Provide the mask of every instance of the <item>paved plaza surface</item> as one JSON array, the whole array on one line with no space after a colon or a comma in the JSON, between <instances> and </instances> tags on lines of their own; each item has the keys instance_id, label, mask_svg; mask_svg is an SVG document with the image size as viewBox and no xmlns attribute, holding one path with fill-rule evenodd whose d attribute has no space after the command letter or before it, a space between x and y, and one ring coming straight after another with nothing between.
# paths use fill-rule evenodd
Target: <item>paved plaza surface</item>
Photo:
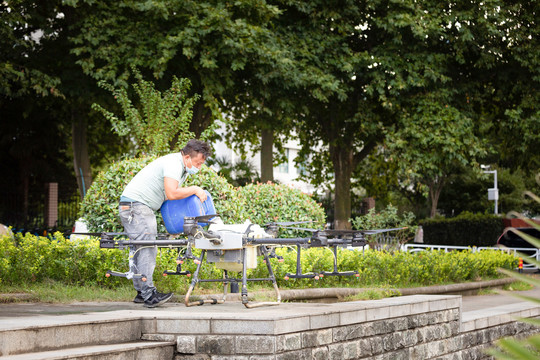
<instances>
[{"instance_id":1,"label":"paved plaza surface","mask_svg":"<svg viewBox=\"0 0 540 360\"><path fill-rule=\"evenodd\" d=\"M148 309L139 304L135 304L131 302L81 302L66 304L28 303L27 302L0 304L0 329L3 323L12 323L13 318L29 317L34 318L47 315L65 315L89 313L99 313L125 310L147 312L152 311L177 312L189 315L205 313L228 314L232 312L245 313L264 313L304 308L324 306L324 304L319 304L300 302L285 302L276 306L270 306L253 309L247 309L238 301L228 301L223 304L187 307L181 302L169 302L158 308ZM500 294L479 295L462 297L462 312L477 312L483 310L489 311L490 308L506 305L523 303L525 301L510 294L517 294L540 298L540 288L535 288L527 291L516 291ZM179 299L184 300L180 295Z\"/></svg>"},{"instance_id":2,"label":"paved plaza surface","mask_svg":"<svg viewBox=\"0 0 540 360\"><path fill-rule=\"evenodd\" d=\"M390 357L398 353L407 354L408 358L425 358L433 352L439 355L462 353L469 358L476 358L492 340L517 333L527 335L538 332L515 319L540 316L540 306L512 296L507 293L470 296L422 293L376 300L326 303L284 302L278 305L247 308L239 301L231 300L221 304L186 307L180 294L172 301L152 310L131 302L91 302L63 304L31 303L0 303L0 357L19 360L79 358L110 358L114 355L121 359L146 358L174 358L175 351L182 354L222 355L259 353L271 356L277 354L317 353L334 354L326 358L343 358L346 351L369 351L365 354L388 352ZM511 293L540 298L540 289ZM464 338L468 345L463 347ZM362 348L369 345L368 350Z\"/></svg>"}]
</instances>

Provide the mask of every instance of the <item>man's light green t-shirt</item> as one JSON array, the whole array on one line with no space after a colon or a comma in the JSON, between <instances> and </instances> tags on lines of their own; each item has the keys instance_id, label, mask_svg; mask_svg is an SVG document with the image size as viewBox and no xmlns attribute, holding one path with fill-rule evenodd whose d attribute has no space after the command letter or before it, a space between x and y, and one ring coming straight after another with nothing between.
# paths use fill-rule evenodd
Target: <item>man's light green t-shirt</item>
<instances>
[{"instance_id":1,"label":"man's light green t-shirt","mask_svg":"<svg viewBox=\"0 0 540 360\"><path fill-rule=\"evenodd\" d=\"M164 187L164 178L167 177L178 181L179 187L185 180L187 173L184 169L184 165L181 153L173 153L159 158L153 161L136 174L124 190L122 196L145 204L155 211L159 210L164 201L167 200Z\"/></svg>"}]
</instances>

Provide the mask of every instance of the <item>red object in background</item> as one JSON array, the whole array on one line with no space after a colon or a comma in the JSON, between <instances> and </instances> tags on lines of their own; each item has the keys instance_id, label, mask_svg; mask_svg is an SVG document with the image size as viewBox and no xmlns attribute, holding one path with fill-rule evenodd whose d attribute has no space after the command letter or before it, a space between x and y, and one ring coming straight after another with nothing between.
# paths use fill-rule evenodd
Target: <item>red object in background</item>
<instances>
[{"instance_id":1,"label":"red object in background","mask_svg":"<svg viewBox=\"0 0 540 360\"><path fill-rule=\"evenodd\" d=\"M514 228L521 227L532 227L524 221L524 220L516 218L512 218L514 219L502 219L505 227L516 227ZM540 224L540 221L538 220L532 219L528 219L539 224Z\"/></svg>"}]
</instances>

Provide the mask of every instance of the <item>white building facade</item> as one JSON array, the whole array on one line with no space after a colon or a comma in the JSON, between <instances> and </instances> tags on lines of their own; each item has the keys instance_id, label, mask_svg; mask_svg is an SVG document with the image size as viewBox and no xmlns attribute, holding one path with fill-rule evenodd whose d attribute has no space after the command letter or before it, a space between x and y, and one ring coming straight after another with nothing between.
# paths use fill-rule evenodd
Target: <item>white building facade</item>
<instances>
[{"instance_id":1,"label":"white building facade","mask_svg":"<svg viewBox=\"0 0 540 360\"><path fill-rule=\"evenodd\" d=\"M307 182L301 181L298 178L304 169L302 167L298 167L295 161L301 147L297 140L292 139L285 142L284 145L285 153L287 161L275 167L273 175L276 182L288 185L292 187L297 188L306 193L312 193L315 191L315 187ZM219 141L213 144L215 157L225 158L230 164L235 164L243 160L240 154L234 150L234 145L232 149L224 141ZM248 153L245 158L253 165L259 175L261 174L261 161L260 152Z\"/></svg>"}]
</instances>

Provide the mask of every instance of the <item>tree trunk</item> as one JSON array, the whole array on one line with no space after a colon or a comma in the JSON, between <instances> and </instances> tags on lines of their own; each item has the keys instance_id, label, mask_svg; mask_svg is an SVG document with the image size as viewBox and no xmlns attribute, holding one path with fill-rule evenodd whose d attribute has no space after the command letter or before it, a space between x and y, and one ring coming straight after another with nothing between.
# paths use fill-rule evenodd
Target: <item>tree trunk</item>
<instances>
[{"instance_id":1,"label":"tree trunk","mask_svg":"<svg viewBox=\"0 0 540 360\"><path fill-rule=\"evenodd\" d=\"M334 229L350 229L351 225L349 221L351 214L351 195L350 191L351 185L351 179L353 167L353 151L351 147L345 147L342 145L330 145L330 153L334 168L335 178Z\"/></svg>"},{"instance_id":2,"label":"tree trunk","mask_svg":"<svg viewBox=\"0 0 540 360\"><path fill-rule=\"evenodd\" d=\"M438 202L442 189L444 185L444 179L439 177L429 184L429 196L431 201L430 218L434 218L436 216L437 210Z\"/></svg>"},{"instance_id":3,"label":"tree trunk","mask_svg":"<svg viewBox=\"0 0 540 360\"><path fill-rule=\"evenodd\" d=\"M76 112L72 109L72 137L73 159L74 169L80 195L82 200L92 182L92 178L90 166L90 162L88 153L87 134L87 121L82 117L76 116Z\"/></svg>"},{"instance_id":4,"label":"tree trunk","mask_svg":"<svg viewBox=\"0 0 540 360\"><path fill-rule=\"evenodd\" d=\"M204 101L198 100L195 104L193 110L193 114L191 124L190 122L189 130L195 133L196 138L199 139L203 131L210 125L211 119L211 112L205 105Z\"/></svg>"},{"instance_id":5,"label":"tree trunk","mask_svg":"<svg viewBox=\"0 0 540 360\"><path fill-rule=\"evenodd\" d=\"M274 138L273 131L268 129L263 129L261 139L261 156L260 160L261 176L261 182L265 183L269 181L274 182L273 171L273 144Z\"/></svg>"}]
</instances>

